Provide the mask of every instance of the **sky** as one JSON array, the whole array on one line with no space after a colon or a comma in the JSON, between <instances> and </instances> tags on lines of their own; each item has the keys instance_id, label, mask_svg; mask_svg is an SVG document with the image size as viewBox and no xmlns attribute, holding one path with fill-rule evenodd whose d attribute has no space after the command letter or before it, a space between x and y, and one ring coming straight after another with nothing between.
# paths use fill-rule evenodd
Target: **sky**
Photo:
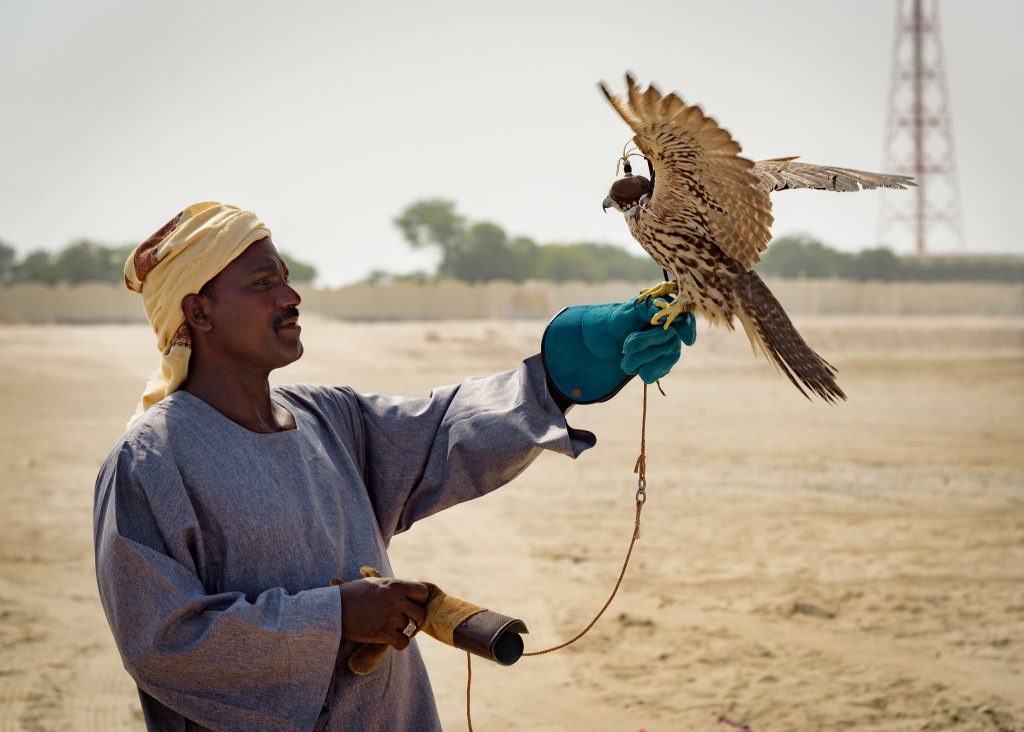
<instances>
[{"instance_id":1,"label":"sky","mask_svg":"<svg viewBox=\"0 0 1024 732\"><path fill-rule=\"evenodd\" d=\"M128 0L0 0L0 238L18 250L57 249L83 236L109 245L140 242L189 203L215 199L255 211L270 226L277 247L316 264L323 286L359 281L375 268L398 272L434 268L435 253L409 249L391 222L404 207L420 198L447 197L470 220L487 220L541 243L588 241L617 244L640 253L619 215L600 211L629 131L596 89L600 79L622 91L625 70L700 105L736 138L751 159L799 154L804 161L871 170L882 168L895 8L894 1L780 0L534 2L354 1L336 0L153 3ZM1024 252L1011 215L1024 155L1014 140L1024 114L1024 46L1016 36L1024 23L1024 3L1007 0L943 1L940 6L967 252ZM792 191L774 196L775 234L807 233L846 251L877 245L881 194ZM894 249L909 252L909 238L892 235Z\"/></svg>"}]
</instances>

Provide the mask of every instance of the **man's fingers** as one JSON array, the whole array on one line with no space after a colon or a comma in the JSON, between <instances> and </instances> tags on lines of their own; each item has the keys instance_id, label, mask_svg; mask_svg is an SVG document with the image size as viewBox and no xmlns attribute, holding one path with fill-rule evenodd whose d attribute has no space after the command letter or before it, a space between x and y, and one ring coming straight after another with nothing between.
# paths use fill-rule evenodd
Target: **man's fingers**
<instances>
[{"instance_id":1,"label":"man's fingers","mask_svg":"<svg viewBox=\"0 0 1024 732\"><path fill-rule=\"evenodd\" d=\"M424 605L429 596L429 590L425 584L391 579L367 578L341 584L342 606L342 635L347 639L358 642L385 643L399 650L408 646L408 638L402 633L411 619L418 627L425 619L426 614Z\"/></svg>"},{"instance_id":2,"label":"man's fingers","mask_svg":"<svg viewBox=\"0 0 1024 732\"><path fill-rule=\"evenodd\" d=\"M669 369L680 358L681 346L678 338L673 337L668 343L657 346L653 346L643 350L627 354L623 358L620 365L623 371L627 373L644 373L643 369L650 364L657 362L667 362Z\"/></svg>"},{"instance_id":3,"label":"man's fingers","mask_svg":"<svg viewBox=\"0 0 1024 732\"><path fill-rule=\"evenodd\" d=\"M400 584L407 598L417 603L422 604L426 603L429 597L429 589L425 584L417 582L399 581Z\"/></svg>"},{"instance_id":4,"label":"man's fingers","mask_svg":"<svg viewBox=\"0 0 1024 732\"><path fill-rule=\"evenodd\" d=\"M419 627L426 620L426 610L424 606L411 601L405 601L400 607L405 617L413 622Z\"/></svg>"},{"instance_id":5,"label":"man's fingers","mask_svg":"<svg viewBox=\"0 0 1024 732\"><path fill-rule=\"evenodd\" d=\"M684 344L691 347L695 343L696 337L696 321L693 312L686 312L683 316L676 319L670 327L675 330Z\"/></svg>"},{"instance_id":6,"label":"man's fingers","mask_svg":"<svg viewBox=\"0 0 1024 732\"><path fill-rule=\"evenodd\" d=\"M667 344L674 340L678 340L678 334L672 329L666 329L659 327L641 331L633 332L625 339L622 350L623 354L630 354L639 352L650 348Z\"/></svg>"},{"instance_id":7,"label":"man's fingers","mask_svg":"<svg viewBox=\"0 0 1024 732\"><path fill-rule=\"evenodd\" d=\"M645 383L649 384L653 383L666 376L678 359L679 355L678 351L674 354L666 354L639 368L638 372L641 378Z\"/></svg>"},{"instance_id":8,"label":"man's fingers","mask_svg":"<svg viewBox=\"0 0 1024 732\"><path fill-rule=\"evenodd\" d=\"M400 631L396 630L388 634L386 641L389 645L397 651L403 651L410 645L411 638L406 636Z\"/></svg>"}]
</instances>

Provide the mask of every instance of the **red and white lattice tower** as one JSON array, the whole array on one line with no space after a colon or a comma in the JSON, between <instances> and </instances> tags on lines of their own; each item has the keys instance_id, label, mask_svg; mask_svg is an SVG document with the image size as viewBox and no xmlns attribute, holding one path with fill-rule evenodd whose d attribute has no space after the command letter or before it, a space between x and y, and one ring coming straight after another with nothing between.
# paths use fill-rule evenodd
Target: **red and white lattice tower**
<instances>
[{"instance_id":1,"label":"red and white lattice tower","mask_svg":"<svg viewBox=\"0 0 1024 732\"><path fill-rule=\"evenodd\" d=\"M914 176L918 184L912 196L887 194L883 197L878 240L905 252L908 240L919 255L929 250L951 251L964 249L963 230L949 97L946 84L944 57L940 33L938 0L896 0L896 12L884 171Z\"/></svg>"}]
</instances>

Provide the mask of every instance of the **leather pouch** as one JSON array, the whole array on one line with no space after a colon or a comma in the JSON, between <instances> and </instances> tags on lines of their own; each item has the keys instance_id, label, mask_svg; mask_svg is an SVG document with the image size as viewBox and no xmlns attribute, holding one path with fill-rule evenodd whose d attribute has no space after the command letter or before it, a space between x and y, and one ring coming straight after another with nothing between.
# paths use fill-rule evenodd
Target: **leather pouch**
<instances>
[{"instance_id":1,"label":"leather pouch","mask_svg":"<svg viewBox=\"0 0 1024 732\"><path fill-rule=\"evenodd\" d=\"M529 632L524 622L478 606L450 595L431 583L426 583L429 593L426 608L426 618L418 630L448 645L507 666L514 664L523 655L524 645L521 635ZM385 644L364 644L353 653L348 662L349 669L357 675L364 675L372 671L391 647ZM372 568L364 567L362 571L363 576L380 576Z\"/></svg>"},{"instance_id":2,"label":"leather pouch","mask_svg":"<svg viewBox=\"0 0 1024 732\"><path fill-rule=\"evenodd\" d=\"M453 634L453 645L457 648L491 660L505 666L511 665L518 661L524 650L524 643L521 635L529 632L523 620L512 618L490 610L483 610L468 617L455 627Z\"/></svg>"}]
</instances>

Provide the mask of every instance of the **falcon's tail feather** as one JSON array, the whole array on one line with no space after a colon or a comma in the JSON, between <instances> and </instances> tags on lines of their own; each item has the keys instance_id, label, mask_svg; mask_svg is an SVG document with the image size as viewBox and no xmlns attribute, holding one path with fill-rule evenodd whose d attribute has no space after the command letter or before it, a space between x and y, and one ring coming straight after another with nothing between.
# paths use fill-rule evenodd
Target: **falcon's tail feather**
<instances>
[{"instance_id":1,"label":"falcon's tail feather","mask_svg":"<svg viewBox=\"0 0 1024 732\"><path fill-rule=\"evenodd\" d=\"M742 307L739 318L755 350L760 349L783 372L802 394L809 398L807 389L829 403L846 399L846 395L836 382L837 370L814 351L799 334L781 305L758 275L752 270L746 272L736 280L736 292Z\"/></svg>"}]
</instances>

